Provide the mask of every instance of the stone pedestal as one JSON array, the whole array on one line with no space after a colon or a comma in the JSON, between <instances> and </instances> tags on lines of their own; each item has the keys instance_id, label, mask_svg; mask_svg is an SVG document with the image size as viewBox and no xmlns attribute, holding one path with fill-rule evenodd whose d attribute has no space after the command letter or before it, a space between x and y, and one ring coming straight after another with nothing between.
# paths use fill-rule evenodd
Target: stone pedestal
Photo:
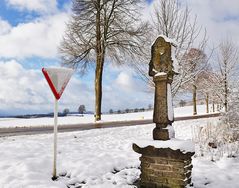
<instances>
[{"instance_id":1,"label":"stone pedestal","mask_svg":"<svg viewBox=\"0 0 239 188\"><path fill-rule=\"evenodd\" d=\"M164 128L166 128L168 124L168 116L167 97L167 75L166 73L164 74L155 76L153 79L153 80L155 84L154 108L153 118L153 122L157 124L161 127Z\"/></svg>"},{"instance_id":2,"label":"stone pedestal","mask_svg":"<svg viewBox=\"0 0 239 188\"><path fill-rule=\"evenodd\" d=\"M169 133L168 129L164 128L156 127L153 129L153 139L156 140L169 140Z\"/></svg>"},{"instance_id":3,"label":"stone pedestal","mask_svg":"<svg viewBox=\"0 0 239 188\"><path fill-rule=\"evenodd\" d=\"M154 102L155 100L154 106L153 121L156 125L156 126L153 131L153 139L156 140L169 140L170 138L169 132L167 128L167 127L172 125L174 119L170 120L169 119L168 105L172 105L173 104L168 104L168 92L172 92L170 91L168 91L168 84L171 84L172 80L169 80L168 76L165 72L165 74L162 73L162 74L154 76L154 78L153 80L155 84L155 97Z\"/></svg>"},{"instance_id":4,"label":"stone pedestal","mask_svg":"<svg viewBox=\"0 0 239 188\"><path fill-rule=\"evenodd\" d=\"M135 144L133 144L133 150L143 155L140 157L141 165L140 188L185 188L186 186L191 184L192 159L191 158L194 154L194 152L188 152L184 153L179 149L175 150L168 148L156 148L153 146L147 146L142 148Z\"/></svg>"}]
</instances>

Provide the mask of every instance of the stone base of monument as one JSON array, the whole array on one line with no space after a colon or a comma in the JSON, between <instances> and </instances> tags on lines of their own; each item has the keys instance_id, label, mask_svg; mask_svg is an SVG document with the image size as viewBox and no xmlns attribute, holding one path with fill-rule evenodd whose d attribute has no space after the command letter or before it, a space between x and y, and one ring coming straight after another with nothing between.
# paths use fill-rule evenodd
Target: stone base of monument
<instances>
[{"instance_id":1,"label":"stone base of monument","mask_svg":"<svg viewBox=\"0 0 239 188\"><path fill-rule=\"evenodd\" d=\"M153 130L153 139L156 140L162 140L160 141L165 140L163 141L167 140L168 140L175 137L175 133L173 127L170 125L168 126L164 128L163 128L156 126Z\"/></svg>"},{"instance_id":2,"label":"stone base of monument","mask_svg":"<svg viewBox=\"0 0 239 188\"><path fill-rule=\"evenodd\" d=\"M191 180L192 162L192 157L194 154L194 146L192 142L188 141L183 141L175 139L165 141L143 141L139 143L133 145L133 150L138 153L143 155L140 157L141 165L141 171L140 180L139 184L140 188L183 188L187 186L192 184Z\"/></svg>"}]
</instances>

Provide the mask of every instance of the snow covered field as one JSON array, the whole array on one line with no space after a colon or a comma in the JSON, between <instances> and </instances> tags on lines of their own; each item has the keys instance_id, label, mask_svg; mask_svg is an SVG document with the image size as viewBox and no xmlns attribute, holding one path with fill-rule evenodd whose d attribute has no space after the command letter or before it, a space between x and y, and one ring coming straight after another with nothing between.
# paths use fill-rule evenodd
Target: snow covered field
<instances>
[{"instance_id":1,"label":"snow covered field","mask_svg":"<svg viewBox=\"0 0 239 188\"><path fill-rule=\"evenodd\" d=\"M0 118L0 128L15 127L20 127L41 126L53 126L53 118L42 118L26 119L14 118L16 119L10 118ZM152 119L153 113L152 111L149 111L145 112L132 113L122 114L117 114L109 115L111 114L102 115L102 120L103 122L116 121L126 121L133 120L148 119ZM89 123L94 122L94 115L84 115L84 117L77 116L73 116L59 117L58 119L58 123L59 125L72 124ZM184 106L186 107L176 108L174 110L175 117L190 116L194 113L193 112L192 106ZM206 109L205 105L198 105L198 114L206 114Z\"/></svg>"},{"instance_id":2,"label":"snow covered field","mask_svg":"<svg viewBox=\"0 0 239 188\"><path fill-rule=\"evenodd\" d=\"M58 173L61 177L56 181L51 181L53 150L53 135L50 134L44 135L24 136L0 138L0 188L80 188L120 188L135 187L131 184L140 176L139 164L140 166L139 155L132 150L132 143L136 142L143 139L151 138L154 125L150 124L149 125L91 130L69 133L63 133L59 134L58 143ZM226 158L216 162L212 162L205 158L193 158L193 176L194 188L239 188L239 162L238 158ZM174 123L177 138L184 139L191 139L194 133L194 127L205 126L209 121L214 122L218 120L216 118L207 119L180 121Z\"/></svg>"}]
</instances>

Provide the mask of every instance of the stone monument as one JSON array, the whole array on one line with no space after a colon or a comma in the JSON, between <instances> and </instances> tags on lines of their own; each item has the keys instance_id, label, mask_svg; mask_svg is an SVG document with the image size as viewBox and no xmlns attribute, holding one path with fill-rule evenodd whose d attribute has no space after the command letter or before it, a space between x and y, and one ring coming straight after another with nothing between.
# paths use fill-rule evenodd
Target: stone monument
<instances>
[{"instance_id":1,"label":"stone monument","mask_svg":"<svg viewBox=\"0 0 239 188\"><path fill-rule=\"evenodd\" d=\"M149 76L152 76L155 84L155 93L154 106L153 121L156 125L153 131L153 140L169 140L170 137L174 137L174 133L173 129L172 124L174 120L173 115L173 111L171 91L171 86L175 72L174 73L173 67L171 43L166 41L165 41L164 37L159 36L153 45L151 51L151 59L149 65Z\"/></svg>"},{"instance_id":2,"label":"stone monument","mask_svg":"<svg viewBox=\"0 0 239 188\"><path fill-rule=\"evenodd\" d=\"M191 141L187 141L179 140L174 138L174 130L172 124L174 120L171 90L171 86L175 72L174 70L172 52L173 44L167 37L159 36L154 43L151 50L151 59L149 65L149 75L152 76L155 84L155 92L154 105L153 122L157 125L153 130L153 140L139 140L139 143L133 145L133 150L142 155L140 158L141 164L140 187L143 188L183 188L191 184L191 171L192 169L191 158L194 154L194 146Z\"/></svg>"}]
</instances>

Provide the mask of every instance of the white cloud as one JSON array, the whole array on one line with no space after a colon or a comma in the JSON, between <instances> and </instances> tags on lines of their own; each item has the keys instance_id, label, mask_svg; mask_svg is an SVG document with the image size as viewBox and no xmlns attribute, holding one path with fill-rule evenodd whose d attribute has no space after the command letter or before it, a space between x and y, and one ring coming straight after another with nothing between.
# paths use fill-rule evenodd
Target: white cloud
<instances>
[{"instance_id":1,"label":"white cloud","mask_svg":"<svg viewBox=\"0 0 239 188\"><path fill-rule=\"evenodd\" d=\"M41 71L42 70L26 69L20 64L15 60L6 61L6 62L0 61L0 87L1 85L0 94L0 113L34 113L41 112L41 113L53 111L53 106L54 98L46 81ZM76 112L78 104L82 103L90 107L93 103L91 99L92 95L92 91L87 86L83 84L77 79L73 77L70 82L62 96L60 103L60 112L65 108L69 108Z\"/></svg>"},{"instance_id":2,"label":"white cloud","mask_svg":"<svg viewBox=\"0 0 239 188\"><path fill-rule=\"evenodd\" d=\"M11 26L7 21L3 20L0 18L0 35L2 35L10 32L10 31L12 27Z\"/></svg>"},{"instance_id":3,"label":"white cloud","mask_svg":"<svg viewBox=\"0 0 239 188\"><path fill-rule=\"evenodd\" d=\"M120 88L127 91L131 91L135 88L134 81L131 74L126 72L120 72L120 73L116 79L115 82Z\"/></svg>"},{"instance_id":4,"label":"white cloud","mask_svg":"<svg viewBox=\"0 0 239 188\"><path fill-rule=\"evenodd\" d=\"M34 56L38 56L44 58L53 58L57 56L57 48L61 40L65 30L65 24L67 21L69 15L66 13L61 13L51 16L49 16L34 20L33 22L26 23L22 23L14 27L6 27L7 29L4 33L0 34L0 57L9 58L25 58Z\"/></svg>"},{"instance_id":5,"label":"white cloud","mask_svg":"<svg viewBox=\"0 0 239 188\"><path fill-rule=\"evenodd\" d=\"M238 0L229 0L231 1L225 0L206 0L204 4L204 5L208 6L211 12L212 16L216 19L220 18L223 19L226 17L224 16L239 16L239 4ZM198 0L197 0L198 2L200 1Z\"/></svg>"},{"instance_id":6,"label":"white cloud","mask_svg":"<svg viewBox=\"0 0 239 188\"><path fill-rule=\"evenodd\" d=\"M5 0L9 6L11 6L17 9L22 11L24 10L33 11L41 13L51 13L56 11L57 9L57 1L55 0Z\"/></svg>"},{"instance_id":7,"label":"white cloud","mask_svg":"<svg viewBox=\"0 0 239 188\"><path fill-rule=\"evenodd\" d=\"M127 108L140 108L147 107L150 103L152 104L153 97L153 93L147 93L145 90L146 85L143 81L134 78L134 73L128 70L121 70L113 81L108 85L103 87L103 105L105 110L112 109L116 110L120 109L123 110Z\"/></svg>"},{"instance_id":8,"label":"white cloud","mask_svg":"<svg viewBox=\"0 0 239 188\"><path fill-rule=\"evenodd\" d=\"M21 114L30 113L44 113L53 111L54 97L40 69L25 69L20 63L15 60L8 61L0 61L0 87L1 85L0 94L0 114L15 113ZM140 90L141 87L140 82L133 81L132 74L123 73L121 72L112 82L112 84L103 86L103 103L102 110L107 111L111 108L116 109L114 110L139 107L137 108L147 107L149 103L152 103L153 95ZM94 80L83 80L78 78L74 75L67 86L59 102L59 111L63 111L64 108L68 108L72 111L77 111L80 104L84 104L88 110L94 110L94 103L95 99L94 90ZM125 82L130 82L129 86Z\"/></svg>"},{"instance_id":9,"label":"white cloud","mask_svg":"<svg viewBox=\"0 0 239 188\"><path fill-rule=\"evenodd\" d=\"M49 96L49 93L44 92L43 88L44 84L43 80L40 77L39 71L33 70L26 70L18 63L14 60L4 62L0 62L0 86L1 84L0 97L1 105L0 107L1 111L12 111L12 109L17 109L19 108L23 110L31 109L35 109L43 107L44 108L41 104L46 103L47 96Z\"/></svg>"},{"instance_id":10,"label":"white cloud","mask_svg":"<svg viewBox=\"0 0 239 188\"><path fill-rule=\"evenodd\" d=\"M239 4L238 0L231 0L230 2L226 0L205 0L203 1L199 0L191 1L187 0L187 2L193 13L197 15L200 26L201 25L207 29L210 42L217 46L221 40L222 40L229 37L233 40L238 44L239 38L238 34L239 28Z\"/></svg>"}]
</instances>

